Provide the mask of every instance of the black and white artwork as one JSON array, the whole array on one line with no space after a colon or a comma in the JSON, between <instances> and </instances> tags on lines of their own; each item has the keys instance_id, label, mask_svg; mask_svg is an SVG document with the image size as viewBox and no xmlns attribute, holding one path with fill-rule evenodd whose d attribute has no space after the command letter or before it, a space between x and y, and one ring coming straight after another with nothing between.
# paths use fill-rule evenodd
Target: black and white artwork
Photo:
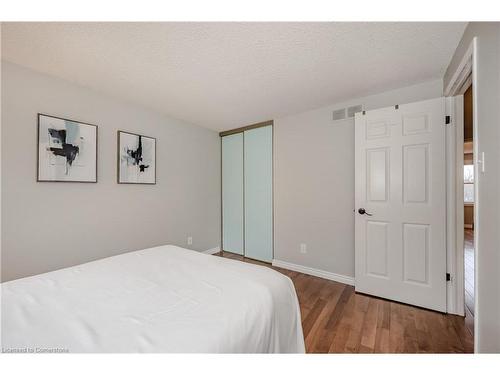
<instances>
[{"instance_id":1,"label":"black and white artwork","mask_svg":"<svg viewBox=\"0 0 500 375\"><path fill-rule=\"evenodd\" d=\"M118 183L149 184L156 184L156 139L142 135L134 134L122 131L118 131Z\"/></svg>"},{"instance_id":2,"label":"black and white artwork","mask_svg":"<svg viewBox=\"0 0 500 375\"><path fill-rule=\"evenodd\" d=\"M65 182L97 182L97 126L61 118L40 114L38 116L38 161L37 180L42 181Z\"/></svg>"}]
</instances>

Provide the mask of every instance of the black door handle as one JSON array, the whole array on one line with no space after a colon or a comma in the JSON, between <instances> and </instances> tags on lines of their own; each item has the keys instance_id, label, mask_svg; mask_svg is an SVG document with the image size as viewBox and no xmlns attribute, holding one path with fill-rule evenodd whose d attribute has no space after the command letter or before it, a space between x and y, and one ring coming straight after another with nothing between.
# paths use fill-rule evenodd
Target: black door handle
<instances>
[{"instance_id":1,"label":"black door handle","mask_svg":"<svg viewBox=\"0 0 500 375\"><path fill-rule=\"evenodd\" d=\"M366 211L364 208L359 208L358 211L358 213L362 215L364 214L368 216L372 216L373 215L367 212Z\"/></svg>"}]
</instances>

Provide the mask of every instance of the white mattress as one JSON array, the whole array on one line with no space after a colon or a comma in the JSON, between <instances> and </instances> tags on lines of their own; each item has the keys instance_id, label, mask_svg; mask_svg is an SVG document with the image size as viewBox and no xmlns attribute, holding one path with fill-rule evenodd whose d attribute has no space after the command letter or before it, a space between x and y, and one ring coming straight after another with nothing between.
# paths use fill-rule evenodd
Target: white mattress
<instances>
[{"instance_id":1,"label":"white mattress","mask_svg":"<svg viewBox=\"0 0 500 375\"><path fill-rule=\"evenodd\" d=\"M2 346L4 350L59 350L74 352L185 352L304 353L304 343L298 301L292 281L287 277L269 268L204 254L174 246L160 246L104 259L44 274L8 282L2 284Z\"/></svg>"}]
</instances>

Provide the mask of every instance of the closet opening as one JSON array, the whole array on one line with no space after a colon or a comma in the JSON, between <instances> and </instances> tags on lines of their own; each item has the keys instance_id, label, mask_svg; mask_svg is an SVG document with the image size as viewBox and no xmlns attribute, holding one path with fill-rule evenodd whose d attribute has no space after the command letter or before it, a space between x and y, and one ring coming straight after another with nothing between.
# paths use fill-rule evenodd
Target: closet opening
<instances>
[{"instance_id":1,"label":"closet opening","mask_svg":"<svg viewBox=\"0 0 500 375\"><path fill-rule=\"evenodd\" d=\"M273 261L273 158L273 120L236 129L221 132L221 196L222 205L221 220L221 251L228 252L251 259L269 263Z\"/></svg>"}]
</instances>

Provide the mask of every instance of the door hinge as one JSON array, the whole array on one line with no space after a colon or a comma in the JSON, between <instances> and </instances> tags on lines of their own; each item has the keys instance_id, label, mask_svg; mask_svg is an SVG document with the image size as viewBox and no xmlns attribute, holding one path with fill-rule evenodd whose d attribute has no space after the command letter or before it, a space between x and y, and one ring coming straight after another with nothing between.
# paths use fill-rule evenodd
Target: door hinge
<instances>
[{"instance_id":1,"label":"door hinge","mask_svg":"<svg viewBox=\"0 0 500 375\"><path fill-rule=\"evenodd\" d=\"M450 273L446 273L446 281L451 281L451 274Z\"/></svg>"},{"instance_id":2,"label":"door hinge","mask_svg":"<svg viewBox=\"0 0 500 375\"><path fill-rule=\"evenodd\" d=\"M447 125L451 123L451 116L447 116L449 115L445 116L445 124Z\"/></svg>"}]
</instances>

